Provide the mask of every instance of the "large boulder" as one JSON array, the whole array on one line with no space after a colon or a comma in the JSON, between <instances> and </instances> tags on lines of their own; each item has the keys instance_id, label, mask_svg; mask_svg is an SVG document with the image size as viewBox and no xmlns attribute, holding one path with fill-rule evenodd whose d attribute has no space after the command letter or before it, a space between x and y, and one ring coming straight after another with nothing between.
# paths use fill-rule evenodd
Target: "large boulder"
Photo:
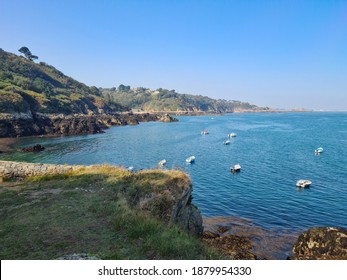
<instances>
[{"instance_id":1,"label":"large boulder","mask_svg":"<svg viewBox=\"0 0 347 280\"><path fill-rule=\"evenodd\" d=\"M347 260L347 230L342 228L326 227L316 227L308 230L304 232L299 236L297 242L293 245L293 249L294 257L291 259L310 259L314 260L325 259L340 259Z\"/></svg>"}]
</instances>

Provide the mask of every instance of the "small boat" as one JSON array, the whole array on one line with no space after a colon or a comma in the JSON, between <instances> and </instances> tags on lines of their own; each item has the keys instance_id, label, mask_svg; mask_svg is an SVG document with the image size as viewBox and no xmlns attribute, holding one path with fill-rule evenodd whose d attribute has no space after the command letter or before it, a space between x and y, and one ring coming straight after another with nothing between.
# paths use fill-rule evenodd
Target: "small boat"
<instances>
[{"instance_id":1,"label":"small boat","mask_svg":"<svg viewBox=\"0 0 347 280\"><path fill-rule=\"evenodd\" d=\"M236 173L234 172L239 172L241 168L240 164L236 164L230 168L231 172Z\"/></svg>"},{"instance_id":2,"label":"small boat","mask_svg":"<svg viewBox=\"0 0 347 280\"><path fill-rule=\"evenodd\" d=\"M229 145L231 143L230 140L227 140L222 143L225 145Z\"/></svg>"},{"instance_id":3,"label":"small boat","mask_svg":"<svg viewBox=\"0 0 347 280\"><path fill-rule=\"evenodd\" d=\"M235 133L229 133L228 136L230 138L235 137L238 135Z\"/></svg>"},{"instance_id":4,"label":"small boat","mask_svg":"<svg viewBox=\"0 0 347 280\"><path fill-rule=\"evenodd\" d=\"M296 186L301 188L305 188L309 187L312 183L312 182L308 180L301 179L296 182Z\"/></svg>"},{"instance_id":5,"label":"small boat","mask_svg":"<svg viewBox=\"0 0 347 280\"><path fill-rule=\"evenodd\" d=\"M128 171L133 172L134 171L134 167L133 166L129 166L127 169Z\"/></svg>"},{"instance_id":6,"label":"small boat","mask_svg":"<svg viewBox=\"0 0 347 280\"><path fill-rule=\"evenodd\" d=\"M324 149L322 147L318 147L320 148L315 149L315 153L317 154L322 153Z\"/></svg>"},{"instance_id":7,"label":"small boat","mask_svg":"<svg viewBox=\"0 0 347 280\"><path fill-rule=\"evenodd\" d=\"M166 160L164 159L160 161L159 161L158 165L163 166L166 164Z\"/></svg>"},{"instance_id":8,"label":"small boat","mask_svg":"<svg viewBox=\"0 0 347 280\"><path fill-rule=\"evenodd\" d=\"M195 156L191 156L186 159L186 163L192 164L191 163L195 162Z\"/></svg>"},{"instance_id":9,"label":"small boat","mask_svg":"<svg viewBox=\"0 0 347 280\"><path fill-rule=\"evenodd\" d=\"M202 132L201 130L201 135L205 135L209 134L208 130L203 130Z\"/></svg>"}]
</instances>

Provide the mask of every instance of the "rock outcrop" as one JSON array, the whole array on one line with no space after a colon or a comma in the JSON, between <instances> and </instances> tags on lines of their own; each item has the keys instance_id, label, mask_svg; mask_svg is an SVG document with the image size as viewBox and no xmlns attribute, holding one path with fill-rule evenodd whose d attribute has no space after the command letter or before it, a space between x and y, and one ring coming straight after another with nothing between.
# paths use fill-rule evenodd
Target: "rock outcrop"
<instances>
[{"instance_id":1,"label":"rock outcrop","mask_svg":"<svg viewBox=\"0 0 347 280\"><path fill-rule=\"evenodd\" d=\"M181 196L177 201L174 206L171 213L171 222L178 224L183 228L187 230L193 234L199 236L201 236L203 232L203 225L202 227L203 222L201 214L199 210L196 206L191 203L192 199L192 188L190 187L183 192Z\"/></svg>"},{"instance_id":2,"label":"rock outcrop","mask_svg":"<svg viewBox=\"0 0 347 280\"><path fill-rule=\"evenodd\" d=\"M250 238L233 235L218 236L218 235L214 236L214 234L210 232L206 232L208 233L204 233L203 241L209 245L219 250L224 254L231 259L236 260L254 260L258 257L252 252L253 246Z\"/></svg>"},{"instance_id":3,"label":"rock outcrop","mask_svg":"<svg viewBox=\"0 0 347 280\"><path fill-rule=\"evenodd\" d=\"M174 175L166 175L165 180L166 184L163 188L158 181L158 187L155 182L157 170L147 170L134 175L139 177L154 178L151 185L147 189L145 192L141 189L137 189L137 200L135 204L142 210L148 211L151 215L156 217L168 224L173 223L177 224L182 228L197 236L201 236L203 232L203 222L201 214L199 210L192 202L192 186L189 177L185 173L178 171L169 171ZM158 171L164 174L166 174L165 171Z\"/></svg>"},{"instance_id":4,"label":"rock outcrop","mask_svg":"<svg viewBox=\"0 0 347 280\"><path fill-rule=\"evenodd\" d=\"M21 152L37 152L45 150L45 147L41 146L40 144L36 144L36 145L28 147L23 148L22 147Z\"/></svg>"},{"instance_id":5,"label":"rock outcrop","mask_svg":"<svg viewBox=\"0 0 347 280\"><path fill-rule=\"evenodd\" d=\"M340 259L347 260L347 230L342 228L326 227L319 227L315 228L312 228L304 232L299 236L297 241L293 246L293 250L294 256L289 259L304 260L306 259L311 260L319 260L323 259L330 260L336 260Z\"/></svg>"},{"instance_id":6,"label":"rock outcrop","mask_svg":"<svg viewBox=\"0 0 347 280\"><path fill-rule=\"evenodd\" d=\"M105 117L90 116L86 115L76 116L63 116L65 115L48 116L36 114L31 117L33 118L25 118L14 116L10 116L0 119L0 137L16 137L42 135L74 135L92 133L90 134L101 133L103 129L107 128L103 120Z\"/></svg>"},{"instance_id":7,"label":"rock outcrop","mask_svg":"<svg viewBox=\"0 0 347 280\"><path fill-rule=\"evenodd\" d=\"M229 231L232 229L228 226L224 225L215 225L215 228L210 227L210 228L204 230L203 234L202 239L205 243L217 249L228 258L235 260L254 260L258 258L253 250L254 246L250 237L242 236L235 234L231 234Z\"/></svg>"},{"instance_id":8,"label":"rock outcrop","mask_svg":"<svg viewBox=\"0 0 347 280\"><path fill-rule=\"evenodd\" d=\"M159 121L164 122L175 122L179 121L177 119L173 117L168 114L163 114L165 115L160 116Z\"/></svg>"},{"instance_id":9,"label":"rock outcrop","mask_svg":"<svg viewBox=\"0 0 347 280\"><path fill-rule=\"evenodd\" d=\"M141 122L158 121L169 122L178 121L168 115L163 116L159 115L146 113L140 114L124 113L109 115L105 114L93 115L65 115L61 114L57 115L31 114L0 114L0 137L16 137L42 135L69 135L92 134L103 133L104 130L112 126L131 125L135 125Z\"/></svg>"}]
</instances>

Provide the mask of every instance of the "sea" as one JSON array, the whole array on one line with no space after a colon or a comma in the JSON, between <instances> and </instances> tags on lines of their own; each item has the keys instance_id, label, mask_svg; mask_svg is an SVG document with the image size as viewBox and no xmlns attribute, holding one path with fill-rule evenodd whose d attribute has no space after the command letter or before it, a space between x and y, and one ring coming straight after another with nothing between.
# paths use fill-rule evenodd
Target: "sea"
<instances>
[{"instance_id":1,"label":"sea","mask_svg":"<svg viewBox=\"0 0 347 280\"><path fill-rule=\"evenodd\" d=\"M179 169L189 174L193 187L193 203L198 206L204 218L225 217L237 217L268 230L281 231L301 231L314 226L330 226L347 228L347 112L280 112L278 113L239 113L211 116L178 116L179 122L168 123L152 122L131 126L112 127L103 134L62 137L39 137L19 138L15 145L17 149L40 143L47 149L37 153L23 153L17 152L0 155L0 160L9 160L61 164L107 164L131 167L135 170L158 168L158 162L163 159L167 160L164 169ZM295 183L300 179L307 179L313 183L309 188L298 188ZM232 174L230 168L239 162L242 171ZM229 133L237 133L236 137L230 138L230 145L223 145ZM195 163L187 164L185 159L192 155L196 156ZM318 155L314 152L319 146L325 150ZM208 130L208 135L200 134L204 130Z\"/></svg>"}]
</instances>

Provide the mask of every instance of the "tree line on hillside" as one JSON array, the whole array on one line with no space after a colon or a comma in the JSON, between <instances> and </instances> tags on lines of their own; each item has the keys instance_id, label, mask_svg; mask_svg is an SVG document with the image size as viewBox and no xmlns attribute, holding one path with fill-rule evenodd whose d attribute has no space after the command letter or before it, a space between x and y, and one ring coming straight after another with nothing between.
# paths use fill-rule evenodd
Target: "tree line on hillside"
<instances>
[{"instance_id":1,"label":"tree line on hillside","mask_svg":"<svg viewBox=\"0 0 347 280\"><path fill-rule=\"evenodd\" d=\"M251 110L264 109L248 103L234 100L230 101L222 99L213 99L209 97L200 95L185 94L177 93L174 89L170 90L161 88L154 90L142 87L133 88L122 84L117 87L107 88L100 88L101 93L107 100L115 102L132 109L142 111L189 111L194 112L201 111L205 112L226 113L232 112L236 109Z\"/></svg>"},{"instance_id":2,"label":"tree line on hillside","mask_svg":"<svg viewBox=\"0 0 347 280\"><path fill-rule=\"evenodd\" d=\"M9 53L0 49L0 113L23 113L34 112L53 114L76 114L106 113L125 110L122 106L113 102L107 102L97 87L90 87L73 79L65 75L60 71L44 62L36 63L32 62L39 57L32 54L28 48L23 47L18 50L25 55L24 57Z\"/></svg>"},{"instance_id":3,"label":"tree line on hillside","mask_svg":"<svg viewBox=\"0 0 347 280\"><path fill-rule=\"evenodd\" d=\"M117 87L109 88L98 88L94 86L88 86L65 75L60 71L44 62L34 63L39 58L26 47L21 47L18 51L25 56L18 56L0 49L0 113L23 113L72 114L88 114L111 113L128 110L149 111L160 111L175 112L179 111L225 113L232 112L236 109L252 110L263 109L248 103L233 100L229 101L221 99L216 100L206 96L177 93L174 89L170 90L161 88L154 90L142 87L132 88L128 85L121 84Z\"/></svg>"}]
</instances>

